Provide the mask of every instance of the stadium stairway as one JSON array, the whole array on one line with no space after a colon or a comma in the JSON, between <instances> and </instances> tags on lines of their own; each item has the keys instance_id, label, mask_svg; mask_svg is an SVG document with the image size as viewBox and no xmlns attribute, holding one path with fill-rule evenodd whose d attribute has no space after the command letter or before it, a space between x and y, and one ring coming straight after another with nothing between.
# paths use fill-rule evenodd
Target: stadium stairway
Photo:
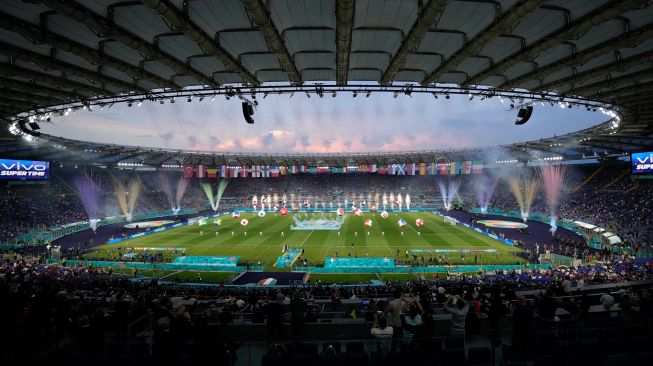
<instances>
[{"instance_id":1,"label":"stadium stairway","mask_svg":"<svg viewBox=\"0 0 653 366\"><path fill-rule=\"evenodd\" d=\"M573 189L572 193L575 193L588 183L596 176L601 172L604 167L604 165L600 165L598 169L597 169L585 179L575 188Z\"/></svg>"}]
</instances>

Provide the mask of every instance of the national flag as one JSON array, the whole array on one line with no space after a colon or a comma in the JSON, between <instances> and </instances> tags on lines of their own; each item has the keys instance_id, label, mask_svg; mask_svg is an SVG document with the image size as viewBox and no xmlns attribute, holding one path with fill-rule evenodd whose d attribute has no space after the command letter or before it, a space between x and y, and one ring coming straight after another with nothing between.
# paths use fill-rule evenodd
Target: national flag
<instances>
[{"instance_id":1,"label":"national flag","mask_svg":"<svg viewBox=\"0 0 653 366\"><path fill-rule=\"evenodd\" d=\"M461 168L461 166L459 162L451 162L450 165L450 173L451 175L455 175L460 174Z\"/></svg>"},{"instance_id":2,"label":"national flag","mask_svg":"<svg viewBox=\"0 0 653 366\"><path fill-rule=\"evenodd\" d=\"M341 173L345 173L347 169L347 167L332 167L331 169L331 173L337 173L335 174Z\"/></svg>"},{"instance_id":3,"label":"national flag","mask_svg":"<svg viewBox=\"0 0 653 366\"><path fill-rule=\"evenodd\" d=\"M227 168L225 165L221 165L223 166L220 166L220 177L223 178L227 178L228 175Z\"/></svg>"},{"instance_id":4,"label":"national flag","mask_svg":"<svg viewBox=\"0 0 653 366\"><path fill-rule=\"evenodd\" d=\"M247 166L241 166L240 169L239 174L240 172L240 177L243 178L247 177L247 176L249 172L249 168L248 170Z\"/></svg>"},{"instance_id":5,"label":"national flag","mask_svg":"<svg viewBox=\"0 0 653 366\"><path fill-rule=\"evenodd\" d=\"M252 177L260 177L261 175L261 173L260 166L255 165L257 166L251 166L250 172Z\"/></svg>"},{"instance_id":6,"label":"national flag","mask_svg":"<svg viewBox=\"0 0 653 366\"><path fill-rule=\"evenodd\" d=\"M316 174L318 171L317 167L307 167L307 173L312 174ZM303 165L302 167L304 167Z\"/></svg>"},{"instance_id":7,"label":"national flag","mask_svg":"<svg viewBox=\"0 0 653 366\"><path fill-rule=\"evenodd\" d=\"M436 175L437 173L437 164L433 163L428 163L427 167L427 171L429 175Z\"/></svg>"},{"instance_id":8,"label":"national flag","mask_svg":"<svg viewBox=\"0 0 653 366\"><path fill-rule=\"evenodd\" d=\"M474 161L472 164L472 173L475 174L482 174L484 166L482 161Z\"/></svg>"},{"instance_id":9,"label":"national flag","mask_svg":"<svg viewBox=\"0 0 653 366\"><path fill-rule=\"evenodd\" d=\"M366 164L359 164L358 167L358 171L362 172L366 172L368 168L368 165Z\"/></svg>"},{"instance_id":10,"label":"national flag","mask_svg":"<svg viewBox=\"0 0 653 366\"><path fill-rule=\"evenodd\" d=\"M264 165L266 166L261 166L261 177L270 177L270 166Z\"/></svg>"},{"instance_id":11,"label":"national flag","mask_svg":"<svg viewBox=\"0 0 653 366\"><path fill-rule=\"evenodd\" d=\"M288 169L288 167L284 166L280 166L279 169L279 173L282 177L283 176L287 175Z\"/></svg>"},{"instance_id":12,"label":"national flag","mask_svg":"<svg viewBox=\"0 0 653 366\"><path fill-rule=\"evenodd\" d=\"M463 163L462 161L461 173L464 174L471 174L472 166L472 162L470 161L464 161Z\"/></svg>"},{"instance_id":13,"label":"national flag","mask_svg":"<svg viewBox=\"0 0 653 366\"><path fill-rule=\"evenodd\" d=\"M279 167L275 166L271 166L270 169L270 176L273 177L279 177L280 171Z\"/></svg>"},{"instance_id":14,"label":"national flag","mask_svg":"<svg viewBox=\"0 0 653 366\"><path fill-rule=\"evenodd\" d=\"M195 167L196 177L200 178L204 178L206 175L206 169L204 165L198 165Z\"/></svg>"},{"instance_id":15,"label":"national flag","mask_svg":"<svg viewBox=\"0 0 653 366\"><path fill-rule=\"evenodd\" d=\"M406 175L406 164L392 164L391 167L391 175Z\"/></svg>"},{"instance_id":16,"label":"national flag","mask_svg":"<svg viewBox=\"0 0 653 366\"><path fill-rule=\"evenodd\" d=\"M299 168L299 173L307 173L308 171L307 167L304 165L300 165Z\"/></svg>"},{"instance_id":17,"label":"national flag","mask_svg":"<svg viewBox=\"0 0 653 366\"><path fill-rule=\"evenodd\" d=\"M413 163L408 163L407 166L407 175L416 175L418 172L417 164Z\"/></svg>"},{"instance_id":18,"label":"national flag","mask_svg":"<svg viewBox=\"0 0 653 366\"><path fill-rule=\"evenodd\" d=\"M438 167L439 175L447 175L449 174L450 164L448 163L437 163Z\"/></svg>"},{"instance_id":19,"label":"national flag","mask_svg":"<svg viewBox=\"0 0 653 366\"><path fill-rule=\"evenodd\" d=\"M387 165L379 165L377 169L377 173L385 175L385 174L389 174L389 170Z\"/></svg>"},{"instance_id":20,"label":"national flag","mask_svg":"<svg viewBox=\"0 0 653 366\"><path fill-rule=\"evenodd\" d=\"M426 163L419 163L419 175L426 175Z\"/></svg>"},{"instance_id":21,"label":"national flag","mask_svg":"<svg viewBox=\"0 0 653 366\"><path fill-rule=\"evenodd\" d=\"M208 179L209 178L216 178L217 176L217 170L219 169L213 168L209 168L207 169L206 170Z\"/></svg>"},{"instance_id":22,"label":"national flag","mask_svg":"<svg viewBox=\"0 0 653 366\"><path fill-rule=\"evenodd\" d=\"M377 172L377 165L375 164L370 164L369 166L368 164L368 168L367 171L371 173L373 173Z\"/></svg>"},{"instance_id":23,"label":"national flag","mask_svg":"<svg viewBox=\"0 0 653 366\"><path fill-rule=\"evenodd\" d=\"M183 165L183 177L186 178L192 178L194 175L194 169L193 165Z\"/></svg>"},{"instance_id":24,"label":"national flag","mask_svg":"<svg viewBox=\"0 0 653 366\"><path fill-rule=\"evenodd\" d=\"M328 173L329 171L329 167L317 167L317 173L319 174Z\"/></svg>"},{"instance_id":25,"label":"national flag","mask_svg":"<svg viewBox=\"0 0 653 366\"><path fill-rule=\"evenodd\" d=\"M360 168L360 166L347 166L349 167L344 167L343 170L346 173L355 173L359 171L361 171Z\"/></svg>"},{"instance_id":26,"label":"national flag","mask_svg":"<svg viewBox=\"0 0 653 366\"><path fill-rule=\"evenodd\" d=\"M231 172L230 176L234 178L238 177L240 172L241 167L237 166L232 166L230 170Z\"/></svg>"},{"instance_id":27,"label":"national flag","mask_svg":"<svg viewBox=\"0 0 653 366\"><path fill-rule=\"evenodd\" d=\"M290 173L292 174L296 174L300 171L299 170L297 165L294 165L290 166Z\"/></svg>"}]
</instances>

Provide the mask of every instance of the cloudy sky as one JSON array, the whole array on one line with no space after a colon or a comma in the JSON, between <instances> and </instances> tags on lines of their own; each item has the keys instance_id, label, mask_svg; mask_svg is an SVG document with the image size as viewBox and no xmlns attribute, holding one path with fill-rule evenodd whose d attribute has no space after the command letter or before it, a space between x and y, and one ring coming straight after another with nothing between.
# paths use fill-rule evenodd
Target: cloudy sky
<instances>
[{"instance_id":1,"label":"cloudy sky","mask_svg":"<svg viewBox=\"0 0 653 366\"><path fill-rule=\"evenodd\" d=\"M270 95L265 99L259 98L259 105L255 112L255 125L244 123L239 99L218 97L212 102L208 99L188 103L185 98L177 98L175 103L144 102L142 106L115 105L110 109L78 112L54 119L52 124L42 125L42 132L74 139L150 147L229 152L277 152L318 153L333 152L398 151L489 146L534 139L575 131L602 122L605 118L601 113L536 105L531 121L522 126L515 126L516 111L511 111L496 98L483 101L475 100L469 101L467 96L451 96L451 100L435 99L429 94L400 95L395 99L391 93L376 93L367 98L360 94L354 99L350 93L340 93L334 98L329 95L319 99L314 93L309 99L302 92L293 95Z\"/></svg>"}]
</instances>

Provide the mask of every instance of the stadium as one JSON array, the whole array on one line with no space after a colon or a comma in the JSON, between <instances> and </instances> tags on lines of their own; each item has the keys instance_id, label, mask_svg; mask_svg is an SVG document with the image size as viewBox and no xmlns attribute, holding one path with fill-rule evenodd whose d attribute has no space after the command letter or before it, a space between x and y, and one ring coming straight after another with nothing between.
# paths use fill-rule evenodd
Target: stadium
<instances>
[{"instance_id":1,"label":"stadium","mask_svg":"<svg viewBox=\"0 0 653 366\"><path fill-rule=\"evenodd\" d=\"M99 1L7 0L0 2L0 94L0 267L2 362L23 364L268 365L389 365L407 361L438 365L652 364L653 281L653 109L649 106L653 87L653 3L640 0L185 0Z\"/></svg>"}]
</instances>

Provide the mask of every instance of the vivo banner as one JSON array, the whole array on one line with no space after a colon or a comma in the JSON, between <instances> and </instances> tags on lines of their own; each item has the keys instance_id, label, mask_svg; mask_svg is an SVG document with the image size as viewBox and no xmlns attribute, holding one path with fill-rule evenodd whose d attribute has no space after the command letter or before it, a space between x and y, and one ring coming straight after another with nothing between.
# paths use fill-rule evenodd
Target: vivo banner
<instances>
[{"instance_id":1,"label":"vivo banner","mask_svg":"<svg viewBox=\"0 0 653 366\"><path fill-rule=\"evenodd\" d=\"M50 171L49 162L25 160L0 159L0 180L10 180L14 179L27 180L45 180L49 179L49 173Z\"/></svg>"},{"instance_id":2,"label":"vivo banner","mask_svg":"<svg viewBox=\"0 0 653 366\"><path fill-rule=\"evenodd\" d=\"M631 153L632 174L653 174L653 152L644 152L642 153Z\"/></svg>"}]
</instances>

